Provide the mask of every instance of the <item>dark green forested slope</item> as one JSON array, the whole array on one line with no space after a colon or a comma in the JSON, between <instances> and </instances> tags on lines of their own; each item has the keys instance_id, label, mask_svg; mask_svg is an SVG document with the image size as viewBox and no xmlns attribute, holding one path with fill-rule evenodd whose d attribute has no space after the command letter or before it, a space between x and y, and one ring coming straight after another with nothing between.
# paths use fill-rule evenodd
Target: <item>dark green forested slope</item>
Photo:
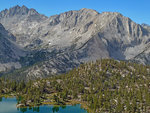
<instances>
[{"instance_id":1,"label":"dark green forested slope","mask_svg":"<svg viewBox=\"0 0 150 113\"><path fill-rule=\"evenodd\" d=\"M10 81L8 80L0 79L0 94L3 95L14 93L18 97L23 97L18 103L24 103L24 105L33 105L40 104L43 102L52 102L59 105L65 104L72 100L82 103L87 107L90 112L97 112L95 113L102 112L143 112L147 113L150 112L150 67L138 64L124 62L122 61L117 61L110 59L106 59L98 61L80 65L81 66L71 71L66 74L48 78L44 79L41 79L33 81L29 81L28 83L20 82L19 83Z\"/></svg>"}]
</instances>

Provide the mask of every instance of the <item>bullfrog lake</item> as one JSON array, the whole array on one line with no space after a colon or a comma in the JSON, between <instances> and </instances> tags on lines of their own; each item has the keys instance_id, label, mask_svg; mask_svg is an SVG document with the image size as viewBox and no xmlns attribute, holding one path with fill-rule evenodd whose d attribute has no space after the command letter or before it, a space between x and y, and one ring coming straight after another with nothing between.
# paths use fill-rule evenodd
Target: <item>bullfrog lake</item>
<instances>
[{"instance_id":1,"label":"bullfrog lake","mask_svg":"<svg viewBox=\"0 0 150 113\"><path fill-rule=\"evenodd\" d=\"M82 109L80 104L75 105L71 106L73 105L70 105L59 107L54 106L50 105L43 105L36 107L28 108L30 107L26 108L16 108L17 101L16 98L0 98L0 113L87 113L87 111L83 109Z\"/></svg>"}]
</instances>

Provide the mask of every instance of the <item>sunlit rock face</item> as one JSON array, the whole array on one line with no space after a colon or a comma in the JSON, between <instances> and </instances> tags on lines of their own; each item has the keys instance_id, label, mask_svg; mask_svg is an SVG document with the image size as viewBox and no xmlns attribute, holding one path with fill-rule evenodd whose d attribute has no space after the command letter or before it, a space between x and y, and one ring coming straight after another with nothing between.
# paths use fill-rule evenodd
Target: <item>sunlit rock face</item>
<instances>
[{"instance_id":1,"label":"sunlit rock face","mask_svg":"<svg viewBox=\"0 0 150 113\"><path fill-rule=\"evenodd\" d=\"M61 73L66 71L77 66L83 62L94 61L98 59L105 58L113 58L119 60L133 60L145 64L150 64L149 59L149 54L150 32L150 27L145 24L140 25L134 22L129 18L124 16L119 13L115 12L105 12L99 13L95 10L83 8L83 9L76 11L70 11L49 17L39 14L36 10L28 8L24 6L16 6L7 10L5 10L0 13L0 22L5 28L9 32L13 34L13 36L10 40L25 49L29 52L27 58L31 60L23 62L26 65L34 64L40 60L35 61L35 57L39 56L41 57L40 61L43 65L39 64L35 65L27 70L26 72L28 76L34 75L35 70L35 76L47 75ZM36 53L44 53L44 57ZM34 60L34 62L30 63Z\"/></svg>"}]
</instances>

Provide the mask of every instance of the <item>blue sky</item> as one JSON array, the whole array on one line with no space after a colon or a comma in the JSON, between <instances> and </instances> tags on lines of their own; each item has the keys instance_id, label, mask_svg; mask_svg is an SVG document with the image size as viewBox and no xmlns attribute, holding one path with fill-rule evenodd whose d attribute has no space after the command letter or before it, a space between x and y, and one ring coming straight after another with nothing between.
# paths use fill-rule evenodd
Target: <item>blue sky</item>
<instances>
[{"instance_id":1,"label":"blue sky","mask_svg":"<svg viewBox=\"0 0 150 113\"><path fill-rule=\"evenodd\" d=\"M143 23L149 24L150 26L150 0L0 0L0 11L6 9L4 8L9 8L14 6L16 5L20 5L20 6L24 5L28 7L28 8L32 8L36 9L39 13L46 14L44 15L49 16L57 14L71 10L78 10L82 8L88 8L96 10L101 13L102 12L106 11L119 12L126 16L130 18L134 21L140 24Z\"/></svg>"}]
</instances>

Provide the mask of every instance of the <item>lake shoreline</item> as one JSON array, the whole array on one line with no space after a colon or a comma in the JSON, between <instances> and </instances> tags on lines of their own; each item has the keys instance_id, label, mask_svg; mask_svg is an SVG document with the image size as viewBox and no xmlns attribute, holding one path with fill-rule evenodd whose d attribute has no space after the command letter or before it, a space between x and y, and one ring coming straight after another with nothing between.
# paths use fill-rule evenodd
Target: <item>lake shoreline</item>
<instances>
[{"instance_id":1,"label":"lake shoreline","mask_svg":"<svg viewBox=\"0 0 150 113\"><path fill-rule=\"evenodd\" d=\"M25 108L32 107L36 107L44 105L49 105L57 107L61 107L71 105L76 105L80 104L82 109L86 110L87 112L87 113L91 112L90 113L93 111L87 106L87 103L82 101L82 102L78 100L73 99L71 100L70 100L66 102L62 105L57 104L54 102L45 102L37 103L33 104L33 103L28 104L18 103L16 104L16 108ZM4 95L0 95L0 97L9 98L16 98L16 95L14 94L6 94ZM28 101L30 101L29 99Z\"/></svg>"},{"instance_id":2,"label":"lake shoreline","mask_svg":"<svg viewBox=\"0 0 150 113\"><path fill-rule=\"evenodd\" d=\"M92 110L88 108L90 107L88 107L86 102L82 102L77 100L71 100L62 105L59 105L53 102L42 102L40 105L39 103L35 104L28 104L30 105L20 104L21 105L17 104L16 107L19 108L23 108L32 107L46 105L50 105L58 107L66 106L71 105L75 105L80 104L82 109L86 110L87 112L92 111ZM91 113L92 112L90 112L90 113Z\"/></svg>"}]
</instances>

